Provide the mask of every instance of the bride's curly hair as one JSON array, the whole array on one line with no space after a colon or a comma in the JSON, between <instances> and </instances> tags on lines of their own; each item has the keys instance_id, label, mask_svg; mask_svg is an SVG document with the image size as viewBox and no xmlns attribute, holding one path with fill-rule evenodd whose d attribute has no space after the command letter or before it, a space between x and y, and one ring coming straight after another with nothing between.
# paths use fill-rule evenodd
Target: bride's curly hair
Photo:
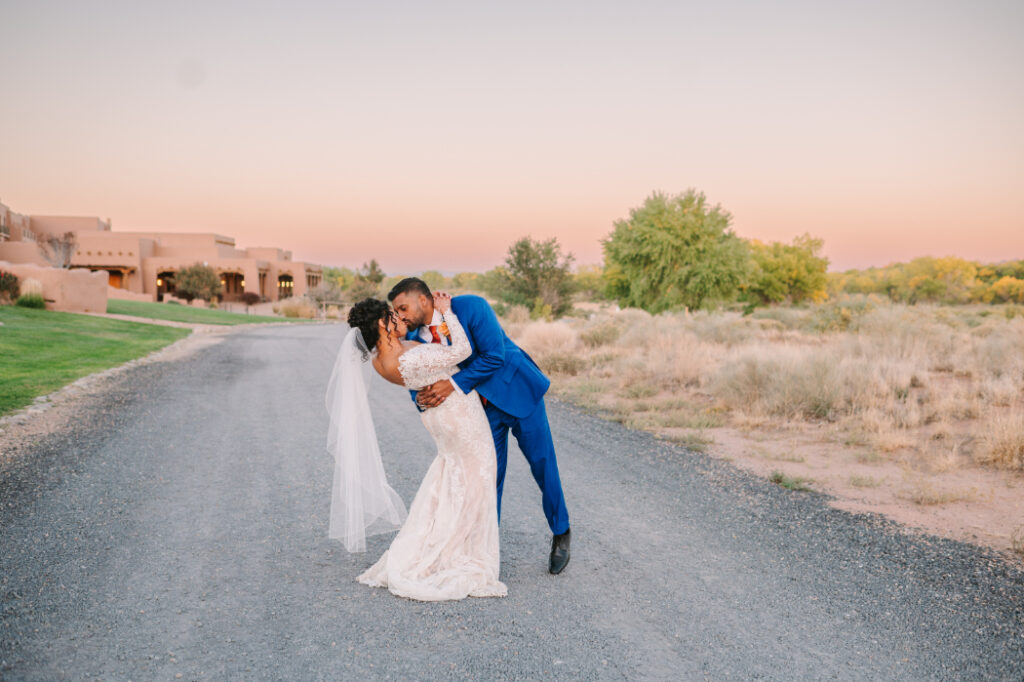
<instances>
[{"instance_id":1,"label":"bride's curly hair","mask_svg":"<svg viewBox=\"0 0 1024 682\"><path fill-rule=\"evenodd\" d=\"M372 351L377 345L380 335L380 330L377 323L383 318L386 330L390 331L394 326L394 317L389 305L384 301L372 298L367 298L352 306L349 312L347 320L351 327L360 329L365 344L368 351Z\"/></svg>"}]
</instances>

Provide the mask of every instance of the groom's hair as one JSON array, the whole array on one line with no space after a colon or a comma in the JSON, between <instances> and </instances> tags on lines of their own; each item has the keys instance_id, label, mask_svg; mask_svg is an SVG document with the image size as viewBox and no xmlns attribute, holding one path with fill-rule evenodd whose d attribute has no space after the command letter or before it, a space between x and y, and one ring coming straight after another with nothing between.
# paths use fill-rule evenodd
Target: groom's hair
<instances>
[{"instance_id":1,"label":"groom's hair","mask_svg":"<svg viewBox=\"0 0 1024 682\"><path fill-rule=\"evenodd\" d=\"M423 280L415 277L408 277L398 282L390 291L387 297L389 302L393 302L398 295L412 293L417 295L422 294L431 300L432 294L430 288Z\"/></svg>"}]
</instances>

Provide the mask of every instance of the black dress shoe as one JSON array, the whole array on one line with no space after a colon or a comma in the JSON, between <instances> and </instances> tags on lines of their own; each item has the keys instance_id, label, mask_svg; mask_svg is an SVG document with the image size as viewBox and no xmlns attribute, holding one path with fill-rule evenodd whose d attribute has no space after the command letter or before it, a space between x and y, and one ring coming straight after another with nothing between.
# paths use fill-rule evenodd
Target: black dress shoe
<instances>
[{"instance_id":1,"label":"black dress shoe","mask_svg":"<svg viewBox=\"0 0 1024 682\"><path fill-rule=\"evenodd\" d=\"M553 536L551 552L549 562L549 572L552 574L558 574L562 572L569 562L570 556L570 542L571 530L566 530L566 532Z\"/></svg>"}]
</instances>

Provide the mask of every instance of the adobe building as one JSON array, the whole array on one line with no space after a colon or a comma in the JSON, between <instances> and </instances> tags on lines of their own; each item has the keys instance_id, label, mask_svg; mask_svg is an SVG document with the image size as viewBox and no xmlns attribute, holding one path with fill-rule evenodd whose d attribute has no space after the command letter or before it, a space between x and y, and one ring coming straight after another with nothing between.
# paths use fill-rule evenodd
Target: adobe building
<instances>
[{"instance_id":1,"label":"adobe building","mask_svg":"<svg viewBox=\"0 0 1024 682\"><path fill-rule=\"evenodd\" d=\"M0 203L0 270L11 272L23 282L34 280L40 284L49 308L57 311L102 313L106 311L108 295L108 279L106 273L91 272L83 269L72 270L50 267L38 247L36 231L32 229L30 217L12 211L6 206Z\"/></svg>"},{"instance_id":2,"label":"adobe building","mask_svg":"<svg viewBox=\"0 0 1024 682\"><path fill-rule=\"evenodd\" d=\"M0 261L48 265L36 244L51 235L76 234L77 248L71 262L71 268L108 273L110 297L157 301L174 294L174 278L179 269L198 263L209 265L220 275L223 288L222 300L239 300L243 293L251 292L270 302L303 294L322 283L321 266L292 260L291 252L273 247L236 248L234 238L208 233L113 232L109 222L94 217L20 216L0 204L0 224L8 227L0 227L0 242Z\"/></svg>"}]
</instances>

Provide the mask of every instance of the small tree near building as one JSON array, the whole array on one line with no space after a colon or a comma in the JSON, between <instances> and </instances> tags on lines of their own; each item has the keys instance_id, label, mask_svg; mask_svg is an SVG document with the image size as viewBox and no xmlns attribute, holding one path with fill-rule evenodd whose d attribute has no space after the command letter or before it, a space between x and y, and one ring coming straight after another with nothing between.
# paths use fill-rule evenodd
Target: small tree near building
<instances>
[{"instance_id":1,"label":"small tree near building","mask_svg":"<svg viewBox=\"0 0 1024 682\"><path fill-rule=\"evenodd\" d=\"M175 278L175 295L185 299L190 303L197 298L208 302L215 296L219 296L222 292L221 279L212 267L200 263L183 268L178 272Z\"/></svg>"},{"instance_id":2,"label":"small tree near building","mask_svg":"<svg viewBox=\"0 0 1024 682\"><path fill-rule=\"evenodd\" d=\"M69 268L77 248L77 239L75 233L70 231L60 235L50 235L45 239L38 242L38 246L44 257L53 267L65 269Z\"/></svg>"}]
</instances>

